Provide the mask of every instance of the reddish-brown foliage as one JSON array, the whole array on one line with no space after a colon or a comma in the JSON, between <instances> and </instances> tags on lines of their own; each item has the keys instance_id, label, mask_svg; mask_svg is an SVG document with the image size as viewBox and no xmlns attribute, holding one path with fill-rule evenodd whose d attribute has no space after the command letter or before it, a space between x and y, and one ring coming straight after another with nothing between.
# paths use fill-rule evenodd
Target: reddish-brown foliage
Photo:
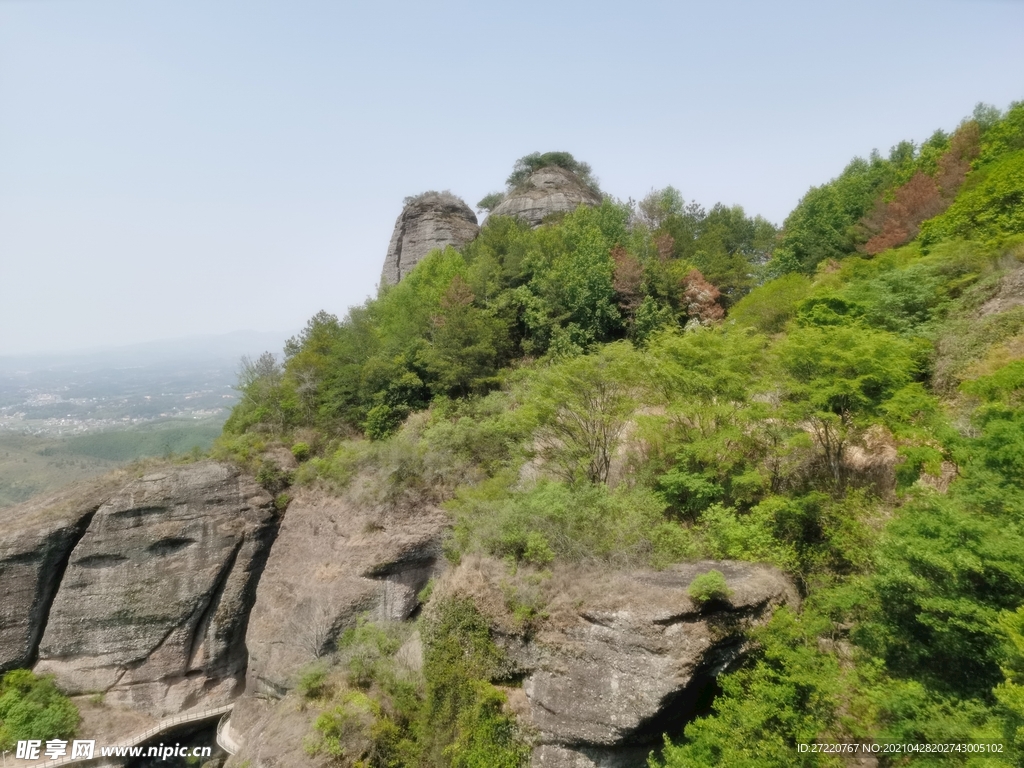
<instances>
[{"instance_id":1,"label":"reddish-brown foliage","mask_svg":"<svg viewBox=\"0 0 1024 768\"><path fill-rule=\"evenodd\" d=\"M616 246L610 253L614 263L613 287L618 297L618 303L621 309L629 315L633 314L643 299L642 283L643 279L643 268L638 259L620 246Z\"/></svg>"},{"instance_id":2,"label":"reddish-brown foliage","mask_svg":"<svg viewBox=\"0 0 1024 768\"><path fill-rule=\"evenodd\" d=\"M682 280L683 296L683 303L690 319L694 319L703 324L709 324L721 320L725 314L724 308L718 303L720 292L714 285L707 281L699 270L694 269Z\"/></svg>"},{"instance_id":3,"label":"reddish-brown foliage","mask_svg":"<svg viewBox=\"0 0 1024 768\"><path fill-rule=\"evenodd\" d=\"M892 201L878 205L865 221L865 229L876 232L864 246L864 252L873 255L907 242L917 235L921 222L942 212L949 204L943 197L935 179L919 171L907 182L896 190Z\"/></svg>"},{"instance_id":4,"label":"reddish-brown foliage","mask_svg":"<svg viewBox=\"0 0 1024 768\"><path fill-rule=\"evenodd\" d=\"M971 161L978 155L980 144L980 130L974 121L962 125L951 139L949 148L938 161L934 177L918 171L902 186L896 189L890 202L879 197L872 211L859 222L859 229L870 236L862 248L865 253L873 255L908 242L918 235L921 223L943 212L952 202L970 168Z\"/></svg>"},{"instance_id":5,"label":"reddish-brown foliage","mask_svg":"<svg viewBox=\"0 0 1024 768\"><path fill-rule=\"evenodd\" d=\"M970 167L971 162L980 154L980 130L977 122L971 121L960 127L950 140L950 146L946 153L939 159L936 180L943 196L951 202L962 184Z\"/></svg>"}]
</instances>

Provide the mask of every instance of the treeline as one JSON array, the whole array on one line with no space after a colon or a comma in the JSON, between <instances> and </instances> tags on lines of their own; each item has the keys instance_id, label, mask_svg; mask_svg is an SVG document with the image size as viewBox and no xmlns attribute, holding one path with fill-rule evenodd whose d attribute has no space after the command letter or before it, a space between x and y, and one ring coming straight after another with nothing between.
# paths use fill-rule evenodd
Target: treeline
<instances>
[{"instance_id":1,"label":"treeline","mask_svg":"<svg viewBox=\"0 0 1024 768\"><path fill-rule=\"evenodd\" d=\"M224 429L229 435L259 428L278 432L306 425L336 433L347 428L378 438L391 433L411 412L425 408L436 396L460 397L485 393L498 385L498 372L519 360L580 353L614 340L629 339L639 344L660 328L719 321L725 310L753 286L774 242L775 228L762 218L748 218L741 208L716 205L708 211L669 188L648 196L638 207L607 200L596 208L585 207L535 230L507 216L488 219L478 238L459 251L451 249L429 255L410 276L341 319L322 311L286 346L283 366L271 354L245 363L240 388L243 396Z\"/></svg>"},{"instance_id":2,"label":"treeline","mask_svg":"<svg viewBox=\"0 0 1024 768\"><path fill-rule=\"evenodd\" d=\"M953 211L925 228L922 239L925 244L948 238L986 239L1024 230L1018 194L1022 159L1015 153L1024 147L1024 106L1017 102L1003 115L996 108L982 104L951 134L940 129L919 146L905 140L892 148L887 158L874 151L868 159L855 158L836 179L810 190L784 222L782 233L774 254L772 273L811 272L822 262L858 253L874 255L909 242L919 235L924 222L948 210L971 172L969 188Z\"/></svg>"}]
</instances>

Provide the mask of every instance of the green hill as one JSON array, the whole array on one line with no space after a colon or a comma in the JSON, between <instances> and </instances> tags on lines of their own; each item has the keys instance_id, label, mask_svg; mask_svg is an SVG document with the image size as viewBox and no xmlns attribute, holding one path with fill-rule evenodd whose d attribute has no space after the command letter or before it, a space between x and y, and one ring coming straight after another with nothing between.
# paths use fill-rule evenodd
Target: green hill
<instances>
[{"instance_id":1,"label":"green hill","mask_svg":"<svg viewBox=\"0 0 1024 768\"><path fill-rule=\"evenodd\" d=\"M531 229L511 218L490 218L468 246L432 253L405 279L341 319L322 311L286 346L283 366L268 355L249 364L218 450L249 464L271 482L341 487L365 461L380 465L380 499L416 491L444 501L453 519L452 559L483 553L505 559L510 570L542 580L552 562L598 562L610 568L665 565L702 557L770 562L793 576L804 594L800 612L782 610L756 637L758 649L739 670L723 676L711 713L670 734L652 766L841 766L841 755L797 750L800 744L949 745L890 754L883 765L1024 765L1024 206L1024 103L1003 112L982 107L953 131L852 162L836 179L810 190L780 228L727 204L703 208L668 187L634 206L607 199ZM428 667L427 700L396 720L393 702L367 706L380 739L405 739L400 765L479 765L481 732L500 726L493 692L482 679L446 700L438 667ZM266 446L289 445L302 462L294 476L281 475L262 459ZM490 753L490 765L519 765L522 749L511 743ZM519 601L523 617L543 624L545 607Z\"/></svg>"}]
</instances>

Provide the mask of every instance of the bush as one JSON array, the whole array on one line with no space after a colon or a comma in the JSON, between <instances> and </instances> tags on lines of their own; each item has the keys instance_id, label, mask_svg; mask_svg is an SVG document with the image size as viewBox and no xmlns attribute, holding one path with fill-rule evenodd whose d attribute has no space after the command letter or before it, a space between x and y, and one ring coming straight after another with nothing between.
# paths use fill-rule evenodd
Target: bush
<instances>
[{"instance_id":1,"label":"bush","mask_svg":"<svg viewBox=\"0 0 1024 768\"><path fill-rule=\"evenodd\" d=\"M505 194L501 192L493 192L484 196L477 204L477 210L489 212L488 213L498 206L505 199Z\"/></svg>"},{"instance_id":2,"label":"bush","mask_svg":"<svg viewBox=\"0 0 1024 768\"><path fill-rule=\"evenodd\" d=\"M301 671L297 685L297 691L307 700L319 699L331 695L333 689L330 685L327 678L327 670L321 666L317 666Z\"/></svg>"},{"instance_id":3,"label":"bush","mask_svg":"<svg viewBox=\"0 0 1024 768\"><path fill-rule=\"evenodd\" d=\"M81 716L74 704L56 688L53 678L49 676L38 677L28 670L14 670L6 674L0 681L0 750L13 750L18 740L33 740L67 739L75 735Z\"/></svg>"},{"instance_id":4,"label":"bush","mask_svg":"<svg viewBox=\"0 0 1024 768\"><path fill-rule=\"evenodd\" d=\"M427 764L457 766L461 768L521 768L527 764L531 752L517 726L514 716L505 711L506 697L489 682L502 675L506 667L504 655L491 639L489 626L470 600L445 600L433 608L423 625L424 671L427 681L427 698L425 735Z\"/></svg>"},{"instance_id":5,"label":"bush","mask_svg":"<svg viewBox=\"0 0 1024 768\"><path fill-rule=\"evenodd\" d=\"M702 606L715 602L725 602L731 597L732 591L728 586L722 573L716 569L696 576L688 588L688 594L691 598Z\"/></svg>"},{"instance_id":6,"label":"bush","mask_svg":"<svg viewBox=\"0 0 1024 768\"><path fill-rule=\"evenodd\" d=\"M612 492L603 486L569 486L544 480L528 491L508 494L500 488L486 486L476 491L467 491L452 505L456 516L455 541L463 552L482 551L494 556L535 565L544 565L556 559L566 562L604 561L625 565L652 565L660 567L695 556L697 548L689 530L664 516L665 504L654 492L645 489L621 487Z\"/></svg>"},{"instance_id":7,"label":"bush","mask_svg":"<svg viewBox=\"0 0 1024 768\"><path fill-rule=\"evenodd\" d=\"M531 174L543 168L553 166L562 168L575 174L583 183L594 191L599 193L596 179L593 178L590 166L586 163L578 161L569 152L550 152L544 153L536 152L520 158L516 161L512 172L506 182L508 189L513 190L525 182Z\"/></svg>"}]
</instances>

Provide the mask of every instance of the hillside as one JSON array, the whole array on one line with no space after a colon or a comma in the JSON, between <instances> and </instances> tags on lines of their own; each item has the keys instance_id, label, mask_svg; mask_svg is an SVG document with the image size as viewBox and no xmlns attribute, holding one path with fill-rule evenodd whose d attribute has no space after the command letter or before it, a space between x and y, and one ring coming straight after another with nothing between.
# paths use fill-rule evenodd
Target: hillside
<instances>
[{"instance_id":1,"label":"hillside","mask_svg":"<svg viewBox=\"0 0 1024 768\"><path fill-rule=\"evenodd\" d=\"M342 318L321 311L285 346L283 363L269 353L244 365L236 404L209 461L146 472L101 503L46 511L49 528L21 537L11 555L28 593L41 576L33 558L63 559L69 574L51 599L63 612L19 624L14 659L36 661L76 693L106 685L118 701L158 714L238 694L230 726L242 747L229 766L583 767L1024 766L1024 105L980 107L954 130L852 162L836 178L810 190L780 228L735 206L691 203L670 186L633 205L601 195L588 166L564 152L528 155L481 208L492 211L472 239L462 231ZM450 192L409 199L436 244L444 211L464 208ZM116 633L81 640L72 627L120 625L153 637L143 654L127 647ZM167 594L140 614L128 567ZM102 601L76 601L76 584L103 585ZM131 533L124 555L115 553L117 525ZM807 746L860 743L856 753ZM6 512L10 521L39 511L26 506ZM570 211L562 184L582 197Z\"/></svg>"},{"instance_id":2,"label":"hillside","mask_svg":"<svg viewBox=\"0 0 1024 768\"><path fill-rule=\"evenodd\" d=\"M809 192L777 233L769 223L723 205L705 209L668 187L632 207L611 200L547 218L539 229L509 217L491 216L470 244L430 254L408 277L340 320L322 312L287 346L285 365L251 372L244 399L228 422L222 449L245 456L265 442L302 443L297 484L342 487L364 455L391 462L394 482L437 494L455 521L448 558L493 557L507 563L509 583L526 584L506 592L510 608L543 627L552 595L542 586L563 568L600 564L606 568L659 567L704 557L771 563L795 579L805 599L802 611L783 611L755 634L760 650L724 678L710 714L670 733L658 765L831 765L833 756L795 752L806 742L1002 743L1007 751L984 764L1017 764L1024 556L1021 527L1024 438L1021 406L1024 248L1024 105L1004 113L983 107L953 131L852 162L837 178ZM981 764L977 755L891 756L890 764ZM453 712L453 754L471 754L473 737Z\"/></svg>"}]
</instances>

